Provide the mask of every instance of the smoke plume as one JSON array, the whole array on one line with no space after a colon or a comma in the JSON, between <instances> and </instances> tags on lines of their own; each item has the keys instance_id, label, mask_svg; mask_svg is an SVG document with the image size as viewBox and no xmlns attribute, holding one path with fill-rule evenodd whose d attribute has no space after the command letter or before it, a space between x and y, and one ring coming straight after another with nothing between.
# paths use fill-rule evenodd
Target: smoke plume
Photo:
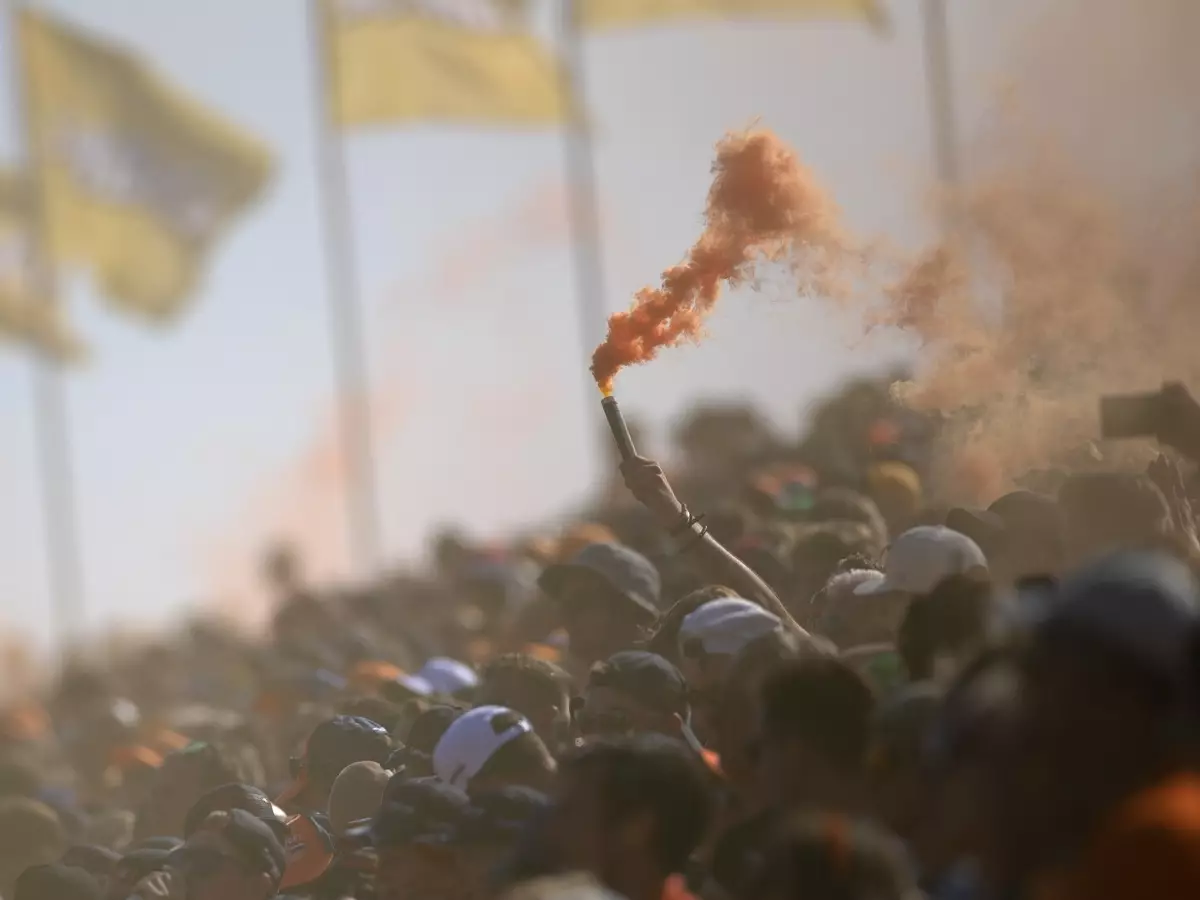
<instances>
[{"instance_id":1,"label":"smoke plume","mask_svg":"<svg viewBox=\"0 0 1200 900\"><path fill-rule=\"evenodd\" d=\"M756 130L727 136L717 144L713 183L707 199L704 230L683 262L663 272L660 287L639 290L631 309L610 316L608 336L592 357L592 372L603 393L611 393L613 377L625 366L650 361L662 348L700 338L705 320L719 298L722 285L738 285L754 277L756 261L787 261L811 288L824 294L837 292L832 278L848 249L841 231L838 209L793 152L770 131Z\"/></svg>"}]
</instances>

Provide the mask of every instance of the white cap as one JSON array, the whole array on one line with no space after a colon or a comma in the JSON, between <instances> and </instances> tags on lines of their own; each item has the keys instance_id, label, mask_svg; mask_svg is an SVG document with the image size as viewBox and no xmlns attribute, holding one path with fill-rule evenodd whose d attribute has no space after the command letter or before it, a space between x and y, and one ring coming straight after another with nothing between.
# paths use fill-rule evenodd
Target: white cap
<instances>
[{"instance_id":1,"label":"white cap","mask_svg":"<svg viewBox=\"0 0 1200 900\"><path fill-rule=\"evenodd\" d=\"M685 643L695 640L699 642L705 653L715 655L735 655L754 640L778 629L782 622L777 616L751 601L738 598L722 598L707 602L683 618L678 633L678 640L681 650Z\"/></svg>"},{"instance_id":2,"label":"white cap","mask_svg":"<svg viewBox=\"0 0 1200 900\"><path fill-rule=\"evenodd\" d=\"M453 695L461 691L476 687L479 682L478 677L473 669L464 663L447 657L435 657L428 660L415 675L430 685L434 694Z\"/></svg>"},{"instance_id":3,"label":"white cap","mask_svg":"<svg viewBox=\"0 0 1200 900\"><path fill-rule=\"evenodd\" d=\"M928 593L942 581L954 575L966 574L974 570L987 570L987 560L979 546L967 536L944 526L919 526L902 533L890 544L885 557L885 578L881 581L864 583L855 589L855 594L862 596L875 595L895 591L912 594Z\"/></svg>"},{"instance_id":4,"label":"white cap","mask_svg":"<svg viewBox=\"0 0 1200 900\"><path fill-rule=\"evenodd\" d=\"M453 722L437 743L433 752L433 768L438 780L464 791L471 779L475 777L497 751L512 741L534 730L529 721L518 713L502 706L481 706L468 711Z\"/></svg>"}]
</instances>

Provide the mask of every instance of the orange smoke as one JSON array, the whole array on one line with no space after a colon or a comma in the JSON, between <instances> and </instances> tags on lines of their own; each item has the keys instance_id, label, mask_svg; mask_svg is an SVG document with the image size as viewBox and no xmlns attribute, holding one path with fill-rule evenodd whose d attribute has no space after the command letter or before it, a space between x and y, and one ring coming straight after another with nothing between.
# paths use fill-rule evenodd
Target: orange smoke
<instances>
[{"instance_id":1,"label":"orange smoke","mask_svg":"<svg viewBox=\"0 0 1200 900\"><path fill-rule=\"evenodd\" d=\"M660 287L640 290L630 310L610 316L608 338L594 351L591 371L603 393L611 394L613 377L625 366L647 362L663 348L700 338L704 322L718 299L722 283L738 285L750 280L756 260L788 260L813 288L829 290L830 261L844 249L838 210L794 152L769 130L755 130L727 136L718 143L713 182L707 199L704 230L682 263L664 271Z\"/></svg>"}]
</instances>

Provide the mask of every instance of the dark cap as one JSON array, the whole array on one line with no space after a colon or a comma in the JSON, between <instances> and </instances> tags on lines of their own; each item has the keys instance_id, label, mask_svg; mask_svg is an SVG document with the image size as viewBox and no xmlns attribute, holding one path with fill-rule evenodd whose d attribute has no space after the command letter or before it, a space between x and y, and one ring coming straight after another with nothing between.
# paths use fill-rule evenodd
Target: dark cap
<instances>
[{"instance_id":1,"label":"dark cap","mask_svg":"<svg viewBox=\"0 0 1200 900\"><path fill-rule=\"evenodd\" d=\"M593 543L584 547L567 563L549 566L539 579L539 586L549 595L560 602L569 602L568 580L571 575L583 572L600 579L611 588L645 612L656 617L659 612L661 581L657 568L645 557L624 545L605 543Z\"/></svg>"},{"instance_id":2,"label":"dark cap","mask_svg":"<svg viewBox=\"0 0 1200 900\"><path fill-rule=\"evenodd\" d=\"M589 675L588 684L592 687L612 689L633 698L646 707L662 713L686 715L688 690L685 678L675 666L663 657L646 651L629 650L620 652L594 665Z\"/></svg>"},{"instance_id":3,"label":"dark cap","mask_svg":"<svg viewBox=\"0 0 1200 900\"><path fill-rule=\"evenodd\" d=\"M54 863L46 865L28 867L16 880L13 900L103 900L104 893L98 880L82 868Z\"/></svg>"},{"instance_id":4,"label":"dark cap","mask_svg":"<svg viewBox=\"0 0 1200 900\"><path fill-rule=\"evenodd\" d=\"M235 809L227 812L228 819L218 833L238 852L241 860L254 870L269 875L273 884L278 885L287 866L287 855L283 845L267 824L245 810ZM187 854L190 844L186 844L173 853Z\"/></svg>"},{"instance_id":5,"label":"dark cap","mask_svg":"<svg viewBox=\"0 0 1200 900\"><path fill-rule=\"evenodd\" d=\"M537 790L523 786L509 786L496 791L490 791L472 796L471 801L476 814L470 838L485 842L496 842L517 841L533 821L550 809L549 797Z\"/></svg>"},{"instance_id":6,"label":"dark cap","mask_svg":"<svg viewBox=\"0 0 1200 900\"><path fill-rule=\"evenodd\" d=\"M306 742L301 769L292 785L278 798L278 802L285 805L294 798L315 778L330 785L347 766L359 761L373 761L382 765L388 761L392 747L390 736L382 725L364 717L342 715L325 721L316 726Z\"/></svg>"},{"instance_id":7,"label":"dark cap","mask_svg":"<svg viewBox=\"0 0 1200 900\"><path fill-rule=\"evenodd\" d=\"M147 848L128 851L115 865L115 874L121 880L127 883L135 883L155 872L164 870L167 866L169 857L172 850Z\"/></svg>"},{"instance_id":8,"label":"dark cap","mask_svg":"<svg viewBox=\"0 0 1200 900\"><path fill-rule=\"evenodd\" d=\"M215 788L202 795L191 808L185 817L183 833L185 838L194 833L211 813L221 811L243 810L267 823L279 837L286 835L286 814L260 789L251 785L236 783L230 783Z\"/></svg>"},{"instance_id":9,"label":"dark cap","mask_svg":"<svg viewBox=\"0 0 1200 900\"><path fill-rule=\"evenodd\" d=\"M385 799L371 826L372 839L376 847L383 848L422 844L445 844L457 841L473 817L471 802L466 793L436 779L430 778L407 781L389 787Z\"/></svg>"}]
</instances>

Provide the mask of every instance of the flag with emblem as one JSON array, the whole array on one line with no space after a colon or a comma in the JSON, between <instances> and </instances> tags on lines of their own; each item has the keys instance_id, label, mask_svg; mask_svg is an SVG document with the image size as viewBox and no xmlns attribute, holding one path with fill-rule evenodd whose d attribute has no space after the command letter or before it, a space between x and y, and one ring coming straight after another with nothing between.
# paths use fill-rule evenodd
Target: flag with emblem
<instances>
[{"instance_id":1,"label":"flag with emblem","mask_svg":"<svg viewBox=\"0 0 1200 900\"><path fill-rule=\"evenodd\" d=\"M344 126L368 126L408 120L437 120L487 124L535 126L563 121L566 112L562 77L557 57L533 31L529 0L328 0L331 93L336 119Z\"/></svg>"},{"instance_id":2,"label":"flag with emblem","mask_svg":"<svg viewBox=\"0 0 1200 900\"><path fill-rule=\"evenodd\" d=\"M0 172L0 335L9 340L32 346L54 359L64 361L79 357L83 348L61 319L60 310L54 298L39 288L38 269L33 240L29 185L28 180L16 172Z\"/></svg>"},{"instance_id":3,"label":"flag with emblem","mask_svg":"<svg viewBox=\"0 0 1200 900\"><path fill-rule=\"evenodd\" d=\"M43 15L25 11L20 18L21 53L30 127L29 141L42 196L47 249L54 260L83 267L90 272L104 295L119 308L152 319L165 319L178 312L197 285L214 244L262 193L272 168L270 153L256 140L166 83L131 53Z\"/></svg>"},{"instance_id":4,"label":"flag with emblem","mask_svg":"<svg viewBox=\"0 0 1200 900\"><path fill-rule=\"evenodd\" d=\"M578 0L580 24L586 28L610 28L633 27L686 19L820 19L858 21L879 27L885 24L886 18L879 0Z\"/></svg>"}]
</instances>

